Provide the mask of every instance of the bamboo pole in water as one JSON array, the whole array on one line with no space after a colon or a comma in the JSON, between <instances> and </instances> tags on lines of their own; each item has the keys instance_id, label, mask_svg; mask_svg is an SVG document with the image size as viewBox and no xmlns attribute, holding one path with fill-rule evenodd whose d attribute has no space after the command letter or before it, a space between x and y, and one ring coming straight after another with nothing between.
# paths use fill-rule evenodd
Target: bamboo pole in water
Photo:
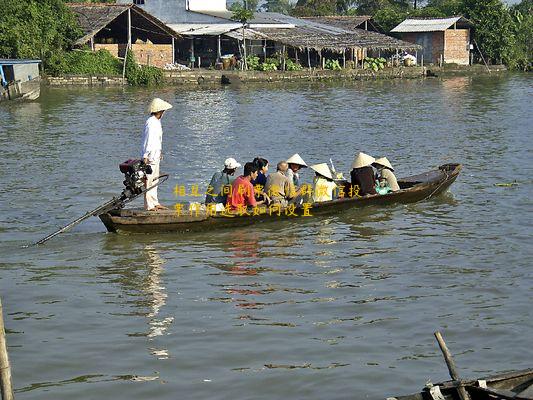
<instances>
[{"instance_id":1,"label":"bamboo pole in water","mask_svg":"<svg viewBox=\"0 0 533 400\"><path fill-rule=\"evenodd\" d=\"M459 396L462 400L470 400L470 397L463 384L461 381L457 370L451 354L440 332L438 331L434 333L440 348L442 352L450 374L452 380L458 383L457 389Z\"/></svg>"},{"instance_id":2,"label":"bamboo pole in water","mask_svg":"<svg viewBox=\"0 0 533 400\"><path fill-rule=\"evenodd\" d=\"M2 400L14 400L11 376L11 372L9 360L7 351L7 347L5 337L5 332L1 299L0 300L0 385L2 396Z\"/></svg>"}]
</instances>

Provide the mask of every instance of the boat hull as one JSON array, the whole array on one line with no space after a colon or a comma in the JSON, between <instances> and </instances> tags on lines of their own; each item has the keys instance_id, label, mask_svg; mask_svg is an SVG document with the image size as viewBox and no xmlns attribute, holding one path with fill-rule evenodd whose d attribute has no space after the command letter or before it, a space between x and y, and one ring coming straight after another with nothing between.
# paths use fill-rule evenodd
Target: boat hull
<instances>
[{"instance_id":1,"label":"boat hull","mask_svg":"<svg viewBox=\"0 0 533 400\"><path fill-rule=\"evenodd\" d=\"M114 210L99 216L109 232L149 233L154 232L184 232L199 231L249 225L260 222L299 217L305 217L306 211L302 208L297 208L292 216L275 210L267 210L259 215L208 215L204 212L199 213L183 211L181 215L174 210L151 212L135 209L126 209ZM402 190L384 195L376 195L338 199L330 202L314 203L308 212L311 216L315 216L335 214L350 209L371 206L384 206L399 203L407 204L425 200L443 193L456 179L462 168L460 164L446 164L437 169L422 174L404 178L398 181Z\"/></svg>"},{"instance_id":2,"label":"boat hull","mask_svg":"<svg viewBox=\"0 0 533 400\"><path fill-rule=\"evenodd\" d=\"M472 400L533 400L533 369L525 370L490 376L476 380L463 381L466 390ZM435 399L452 400L460 400L456 384L453 380L433 385L433 387L438 387L438 391L441 395L436 394L434 389L426 387L422 392L405 396L390 397L388 400L431 400Z\"/></svg>"}]
</instances>

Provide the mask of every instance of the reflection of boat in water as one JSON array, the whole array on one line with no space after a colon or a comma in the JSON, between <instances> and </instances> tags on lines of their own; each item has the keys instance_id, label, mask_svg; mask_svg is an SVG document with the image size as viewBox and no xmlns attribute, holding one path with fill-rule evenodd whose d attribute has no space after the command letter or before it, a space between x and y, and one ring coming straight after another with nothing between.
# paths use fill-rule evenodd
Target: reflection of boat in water
<instances>
[{"instance_id":1,"label":"reflection of boat in water","mask_svg":"<svg viewBox=\"0 0 533 400\"><path fill-rule=\"evenodd\" d=\"M361 197L346 197L320 203L312 203L310 210L302 206L296 208L292 217L283 211L279 212L266 208L256 215L231 215L223 213L218 213L211 215L206 211L178 213L174 211L149 212L137 209L121 209L98 215L106 227L110 232L122 231L143 233L152 232L183 232L207 230L246 225L261 221L275 220L279 218L289 219L298 216L303 217L307 211L313 216L333 214L350 209L369 205L380 206L399 203L411 203L428 199L445 192L456 179L462 168L460 164L445 164L436 169L417 175L403 178L398 180L401 190L383 195L372 195Z\"/></svg>"},{"instance_id":2,"label":"reflection of boat in water","mask_svg":"<svg viewBox=\"0 0 533 400\"><path fill-rule=\"evenodd\" d=\"M471 400L482 400L513 399L520 400L533 399L533 368L521 371L516 371L509 373L491 376L476 380L466 381L462 382ZM460 398L457 389L457 382L453 381L448 381L426 387L422 392L416 394L404 396L399 396L392 398L398 400L455 400Z\"/></svg>"},{"instance_id":3,"label":"reflection of boat in water","mask_svg":"<svg viewBox=\"0 0 533 400\"><path fill-rule=\"evenodd\" d=\"M40 95L40 77L39 68L40 60L26 60L0 59L0 79L1 83L0 92L0 101L5 100L36 100Z\"/></svg>"}]
</instances>

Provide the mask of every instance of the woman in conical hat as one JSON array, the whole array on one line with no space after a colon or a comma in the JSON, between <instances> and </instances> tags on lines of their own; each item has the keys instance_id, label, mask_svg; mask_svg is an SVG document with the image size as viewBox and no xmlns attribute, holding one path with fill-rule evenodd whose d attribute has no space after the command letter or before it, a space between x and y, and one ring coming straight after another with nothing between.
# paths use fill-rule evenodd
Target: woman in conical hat
<instances>
[{"instance_id":1,"label":"woman in conical hat","mask_svg":"<svg viewBox=\"0 0 533 400\"><path fill-rule=\"evenodd\" d=\"M165 111L171 109L172 105L165 101L159 98L154 98L148 106L147 111L151 115L147 120L145 124L142 147L141 153L141 157L145 164L150 165L152 169L152 174L147 175L146 187L152 187L159 176L159 165L162 158L162 138L163 132L161 123L161 119ZM168 209L159 203L157 195L157 186L145 193L144 198L144 205L146 210L151 211L155 211Z\"/></svg>"},{"instance_id":2,"label":"woman in conical hat","mask_svg":"<svg viewBox=\"0 0 533 400\"><path fill-rule=\"evenodd\" d=\"M378 173L381 178L385 179L388 185L393 192L400 190L397 180L393 172L394 170L390 162L386 157L381 157L383 158L376 159L372 165L378 170Z\"/></svg>"},{"instance_id":3,"label":"woman in conical hat","mask_svg":"<svg viewBox=\"0 0 533 400\"><path fill-rule=\"evenodd\" d=\"M313 202L320 202L329 201L333 200L333 192L337 187L333 179L331 171L326 163L321 163L310 166L311 169L315 171L315 175L312 196Z\"/></svg>"},{"instance_id":4,"label":"woman in conical hat","mask_svg":"<svg viewBox=\"0 0 533 400\"><path fill-rule=\"evenodd\" d=\"M375 187L374 170L373 172L372 164L375 160L373 157L361 152L355 157L355 158L352 164L351 179L352 186L354 186L354 195L356 190L357 195L361 196L377 194Z\"/></svg>"},{"instance_id":5,"label":"woman in conical hat","mask_svg":"<svg viewBox=\"0 0 533 400\"><path fill-rule=\"evenodd\" d=\"M286 160L289 166L286 175L292 180L295 187L298 188L300 185L300 183L298 171L303 168L307 168L307 164L305 162L298 153L297 153L292 156Z\"/></svg>"}]
</instances>

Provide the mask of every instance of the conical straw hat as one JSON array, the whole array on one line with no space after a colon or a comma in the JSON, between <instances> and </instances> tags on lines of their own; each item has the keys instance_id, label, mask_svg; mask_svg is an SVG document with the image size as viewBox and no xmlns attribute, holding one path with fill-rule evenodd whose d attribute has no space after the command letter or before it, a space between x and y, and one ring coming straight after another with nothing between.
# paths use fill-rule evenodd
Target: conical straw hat
<instances>
[{"instance_id":1,"label":"conical straw hat","mask_svg":"<svg viewBox=\"0 0 533 400\"><path fill-rule=\"evenodd\" d=\"M375 161L375 158L364 153L360 152L355 158L352 164L351 168L360 168L364 167L369 166Z\"/></svg>"},{"instance_id":2,"label":"conical straw hat","mask_svg":"<svg viewBox=\"0 0 533 400\"><path fill-rule=\"evenodd\" d=\"M161 111L165 111L172 108L173 106L167 102L159 98L154 98L151 102L147 109L148 113L155 113Z\"/></svg>"},{"instance_id":3,"label":"conical straw hat","mask_svg":"<svg viewBox=\"0 0 533 400\"><path fill-rule=\"evenodd\" d=\"M296 153L288 159L285 161L289 164L295 164L299 165L303 167L307 167L307 165L303 159L302 159L298 153Z\"/></svg>"},{"instance_id":4,"label":"conical straw hat","mask_svg":"<svg viewBox=\"0 0 533 400\"><path fill-rule=\"evenodd\" d=\"M381 157L383 158L376 159L374 162L374 163L387 168L391 170L392 171L394 171L394 169L387 158L385 157Z\"/></svg>"},{"instance_id":5,"label":"conical straw hat","mask_svg":"<svg viewBox=\"0 0 533 400\"><path fill-rule=\"evenodd\" d=\"M329 179L333 180L333 177L329 168L327 164L325 163L321 163L319 164L311 165L310 168L319 174Z\"/></svg>"}]
</instances>

